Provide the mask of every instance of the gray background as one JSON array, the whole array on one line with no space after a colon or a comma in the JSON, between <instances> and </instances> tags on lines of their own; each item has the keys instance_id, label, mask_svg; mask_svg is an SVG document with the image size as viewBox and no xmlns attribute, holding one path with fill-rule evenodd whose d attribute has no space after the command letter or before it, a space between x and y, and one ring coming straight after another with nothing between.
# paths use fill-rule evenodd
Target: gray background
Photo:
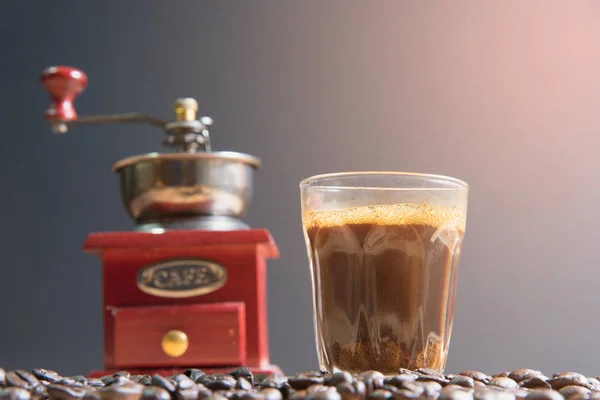
<instances>
[{"instance_id":1,"label":"gray background","mask_svg":"<svg viewBox=\"0 0 600 400\"><path fill-rule=\"evenodd\" d=\"M83 254L80 248L88 232L129 229L131 225L120 204L116 177L108 170L111 162L132 154L161 150L162 133L145 127L90 127L65 136L53 135L40 118L49 101L37 81L43 67L55 64L74 65L89 73L90 85L76 103L80 114L137 111L169 117L175 97L194 96L199 100L201 113L214 117L213 148L246 152L262 157L264 164L256 178L257 193L247 220L252 226L269 228L281 249L281 258L268 266L270 357L288 373L316 368L308 269L300 223L298 181L311 174L351 170L403 170L447 174L467 180L471 186L468 221L448 370L480 369L489 373L529 366L549 373L572 370L598 376L600 350L598 313L600 269L599 221L600 77L600 3L591 1L338 1L4 1L0 3L0 115L3 126L0 151L1 197L0 364L6 368L51 368L65 374L85 373L102 365L100 261Z\"/></svg>"}]
</instances>

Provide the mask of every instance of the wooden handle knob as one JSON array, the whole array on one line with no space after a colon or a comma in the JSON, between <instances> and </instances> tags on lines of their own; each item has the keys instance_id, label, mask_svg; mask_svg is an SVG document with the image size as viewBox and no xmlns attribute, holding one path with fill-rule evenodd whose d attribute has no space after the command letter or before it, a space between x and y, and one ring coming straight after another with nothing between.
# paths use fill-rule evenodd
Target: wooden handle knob
<instances>
[{"instance_id":1,"label":"wooden handle knob","mask_svg":"<svg viewBox=\"0 0 600 400\"><path fill-rule=\"evenodd\" d=\"M178 357L182 355L187 351L188 345L188 340L187 336L184 332L177 330L171 330L166 333L163 337L161 344L163 350L168 356L173 357Z\"/></svg>"},{"instance_id":2,"label":"wooden handle knob","mask_svg":"<svg viewBox=\"0 0 600 400\"><path fill-rule=\"evenodd\" d=\"M88 82L88 78L84 72L74 68L65 66L53 66L45 69L42 73L40 79L41 83L47 91L52 102L44 114L45 119L51 121L69 121L77 119L77 114L73 106L73 99L84 90Z\"/></svg>"}]
</instances>

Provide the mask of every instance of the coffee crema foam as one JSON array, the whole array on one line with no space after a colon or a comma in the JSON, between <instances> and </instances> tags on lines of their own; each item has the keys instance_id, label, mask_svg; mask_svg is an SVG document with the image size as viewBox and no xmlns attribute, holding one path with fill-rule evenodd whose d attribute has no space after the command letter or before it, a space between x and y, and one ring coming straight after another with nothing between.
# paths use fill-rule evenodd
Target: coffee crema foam
<instances>
[{"instance_id":1,"label":"coffee crema foam","mask_svg":"<svg viewBox=\"0 0 600 400\"><path fill-rule=\"evenodd\" d=\"M466 212L464 208L457 206L442 206L423 203L418 204L412 203L372 205L336 210L306 211L303 219L306 229L332 227L348 225L370 224L387 226L400 225L420 225L464 231L466 223Z\"/></svg>"}]
</instances>

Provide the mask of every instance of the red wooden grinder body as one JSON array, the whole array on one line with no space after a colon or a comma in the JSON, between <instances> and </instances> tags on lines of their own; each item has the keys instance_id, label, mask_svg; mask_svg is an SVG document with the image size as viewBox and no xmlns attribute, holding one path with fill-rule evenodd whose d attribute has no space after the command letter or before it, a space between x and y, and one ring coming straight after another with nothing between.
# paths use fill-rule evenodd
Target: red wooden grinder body
<instances>
[{"instance_id":1,"label":"red wooden grinder body","mask_svg":"<svg viewBox=\"0 0 600 400\"><path fill-rule=\"evenodd\" d=\"M281 372L278 367L270 364L267 333L266 260L279 257L278 250L269 232L263 229L242 229L229 231L201 230L168 230L155 233L134 231L91 233L84 244L84 252L100 257L103 273L104 369L89 374L94 377L110 374L124 369L134 374L154 374L171 375L189 368L199 368L207 372L227 371L244 365L256 373ZM87 75L78 69L62 66L45 68L40 79L52 102L43 116L49 123L58 126L72 122L81 122L73 105L74 98L84 90L88 82ZM168 346L181 346L185 344L175 355ZM179 343L171 343L173 331ZM64 133L67 129L58 129L56 133Z\"/></svg>"}]
</instances>

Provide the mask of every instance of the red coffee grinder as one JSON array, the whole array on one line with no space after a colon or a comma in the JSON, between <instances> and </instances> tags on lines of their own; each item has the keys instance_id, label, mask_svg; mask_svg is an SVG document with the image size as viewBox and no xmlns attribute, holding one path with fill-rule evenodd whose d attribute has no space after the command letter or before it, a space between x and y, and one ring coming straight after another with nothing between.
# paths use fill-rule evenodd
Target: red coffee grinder
<instances>
[{"instance_id":1,"label":"red coffee grinder","mask_svg":"<svg viewBox=\"0 0 600 400\"><path fill-rule=\"evenodd\" d=\"M131 231L90 233L84 244L84 251L101 258L103 280L104 370L91 372L90 376L101 376L125 369L133 373L170 375L191 368L200 368L210 373L246 365L255 373L282 372L269 362L266 298L266 260L280 255L268 230L251 228L241 220L253 195L253 174L260 164L260 160L250 155L227 151L211 152L209 131L212 121L208 116L196 120L197 102L189 97L175 101L175 121L166 121L138 113L79 117L72 104L74 99L88 85L85 72L70 67L56 66L43 70L41 81L52 101L44 117L55 133L66 133L69 128L82 124L142 123L161 128L166 134L164 145L175 148L177 152L136 155L116 162L111 168L119 175L122 201L135 226Z\"/></svg>"}]
</instances>

